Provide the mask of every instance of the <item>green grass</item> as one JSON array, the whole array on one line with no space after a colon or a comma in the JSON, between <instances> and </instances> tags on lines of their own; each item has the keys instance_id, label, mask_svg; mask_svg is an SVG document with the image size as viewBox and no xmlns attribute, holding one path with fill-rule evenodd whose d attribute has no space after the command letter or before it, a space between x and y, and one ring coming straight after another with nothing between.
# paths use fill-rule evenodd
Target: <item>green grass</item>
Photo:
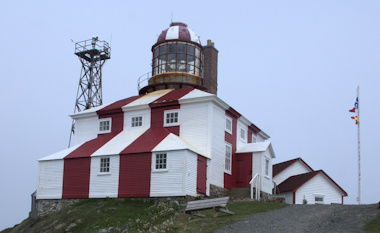
<instances>
[{"instance_id":1,"label":"green grass","mask_svg":"<svg viewBox=\"0 0 380 233\"><path fill-rule=\"evenodd\" d=\"M378 217L373 220L369 222L365 225L364 232L369 233L376 232L380 232L380 215L378 215Z\"/></svg>"},{"instance_id":2,"label":"green grass","mask_svg":"<svg viewBox=\"0 0 380 233\"><path fill-rule=\"evenodd\" d=\"M189 221L189 215L181 215L176 218L170 232L212 232L217 229L226 225L234 223L247 217L253 214L281 208L288 206L287 204L278 203L258 202L249 202L235 202L229 203L227 207L231 211L235 213L234 215L231 215L223 213L219 213L218 217L214 218L213 216L215 212L214 210L207 210L201 211L199 212L207 217L203 218L196 217Z\"/></svg>"},{"instance_id":3,"label":"green grass","mask_svg":"<svg viewBox=\"0 0 380 233\"><path fill-rule=\"evenodd\" d=\"M257 202L232 202L228 204L228 209L236 214L230 215L221 212L218 217L213 218L214 210L199 211L207 217L203 218L196 217L189 221L189 215L181 214L174 215L180 212L178 206L173 202L164 202L156 203L152 200L142 200L126 198L124 199L87 199L61 211L50 214L36 221L32 219L27 219L18 227L22 227L23 232L42 232L51 229L55 232L64 232L71 223L77 225L69 231L73 233L78 232L97 232L101 229L107 229L111 227L123 229L121 228L128 226L130 232L192 232L196 231L211 232L218 228L228 224L231 224L255 213L262 212L285 207L288 204ZM8 233L12 229L6 229L0 233Z\"/></svg>"}]
</instances>

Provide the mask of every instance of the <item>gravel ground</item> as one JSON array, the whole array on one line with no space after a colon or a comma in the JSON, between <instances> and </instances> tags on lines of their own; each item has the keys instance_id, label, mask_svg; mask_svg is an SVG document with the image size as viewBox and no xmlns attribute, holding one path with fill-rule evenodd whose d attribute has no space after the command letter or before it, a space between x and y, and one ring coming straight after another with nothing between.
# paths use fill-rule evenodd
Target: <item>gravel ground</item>
<instances>
[{"instance_id":1,"label":"gravel ground","mask_svg":"<svg viewBox=\"0 0 380 233\"><path fill-rule=\"evenodd\" d=\"M365 223L375 218L380 212L378 205L334 205L293 205L280 209L263 213L259 213L246 218L242 221L229 225L217 230L218 233L229 232L258 232L262 233L269 232L280 232L303 233L305 232L332 233L362 232Z\"/></svg>"}]
</instances>

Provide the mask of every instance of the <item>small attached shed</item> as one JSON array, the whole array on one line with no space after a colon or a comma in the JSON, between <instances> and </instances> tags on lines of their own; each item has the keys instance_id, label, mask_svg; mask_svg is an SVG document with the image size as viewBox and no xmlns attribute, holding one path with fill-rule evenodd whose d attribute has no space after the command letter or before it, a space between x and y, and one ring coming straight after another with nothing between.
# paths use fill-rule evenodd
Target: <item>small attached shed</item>
<instances>
[{"instance_id":1,"label":"small attached shed","mask_svg":"<svg viewBox=\"0 0 380 233\"><path fill-rule=\"evenodd\" d=\"M335 182L322 170L318 170L289 177L284 181L277 186L281 194L285 195L285 199L286 203L291 204L333 204L331 203L343 204L343 197L348 194Z\"/></svg>"}]
</instances>

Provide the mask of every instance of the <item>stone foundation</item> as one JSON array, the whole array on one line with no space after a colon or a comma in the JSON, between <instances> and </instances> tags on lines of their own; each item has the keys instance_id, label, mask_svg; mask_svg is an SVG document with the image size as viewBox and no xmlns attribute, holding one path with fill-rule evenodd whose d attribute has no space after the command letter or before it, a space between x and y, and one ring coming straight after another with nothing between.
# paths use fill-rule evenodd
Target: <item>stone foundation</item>
<instances>
[{"instance_id":1,"label":"stone foundation","mask_svg":"<svg viewBox=\"0 0 380 233\"><path fill-rule=\"evenodd\" d=\"M210 198L216 198L228 196L228 189L227 189L220 187L210 184Z\"/></svg>"}]
</instances>

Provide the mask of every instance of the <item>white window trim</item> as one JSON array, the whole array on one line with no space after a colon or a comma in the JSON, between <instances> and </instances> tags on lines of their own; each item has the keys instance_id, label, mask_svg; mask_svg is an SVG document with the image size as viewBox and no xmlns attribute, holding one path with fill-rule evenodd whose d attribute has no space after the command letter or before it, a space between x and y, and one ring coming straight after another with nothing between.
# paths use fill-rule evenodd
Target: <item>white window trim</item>
<instances>
[{"instance_id":1,"label":"white window trim","mask_svg":"<svg viewBox=\"0 0 380 233\"><path fill-rule=\"evenodd\" d=\"M100 157L99 160L99 169L97 175L101 176L106 175L111 175L111 158L107 156L107 157ZM106 159L107 158L109 159L109 171L107 172L101 172L101 167L102 163L101 161L102 159Z\"/></svg>"},{"instance_id":2,"label":"white window trim","mask_svg":"<svg viewBox=\"0 0 380 233\"><path fill-rule=\"evenodd\" d=\"M269 177L270 171L270 166L271 168L270 163L270 159L266 157L265 156L264 171L264 176L267 178L271 178ZM266 164L267 166L267 161L268 163L268 171L267 169ZM268 175L267 173L268 172Z\"/></svg>"},{"instance_id":3,"label":"white window trim","mask_svg":"<svg viewBox=\"0 0 380 233\"><path fill-rule=\"evenodd\" d=\"M225 146L224 161L224 172L231 175L232 173L232 145L229 143L225 142ZM226 161L227 147L231 148L230 149L230 170L227 170L226 167Z\"/></svg>"},{"instance_id":4,"label":"white window trim","mask_svg":"<svg viewBox=\"0 0 380 233\"><path fill-rule=\"evenodd\" d=\"M225 131L230 134L232 135L232 133L233 123L232 118L231 118L227 116L226 115L225 124ZM227 126L227 121L228 119L231 123L231 129L228 129Z\"/></svg>"},{"instance_id":5,"label":"white window trim","mask_svg":"<svg viewBox=\"0 0 380 233\"><path fill-rule=\"evenodd\" d=\"M98 130L98 134L103 134L110 133L112 128L112 118L103 118L98 120L98 126L97 124ZM109 121L109 129L107 130L102 130L101 132L100 127L100 122L106 122L104 121Z\"/></svg>"},{"instance_id":6,"label":"white window trim","mask_svg":"<svg viewBox=\"0 0 380 233\"><path fill-rule=\"evenodd\" d=\"M135 128L142 127L144 124L144 115L134 115L130 117L130 126L131 128ZM141 126L132 126L133 122L132 119L136 117L141 117L142 121L141 119Z\"/></svg>"},{"instance_id":7,"label":"white window trim","mask_svg":"<svg viewBox=\"0 0 380 233\"><path fill-rule=\"evenodd\" d=\"M167 152L154 152L156 153L152 153L152 172L158 173L163 172L167 172L169 171L168 166L169 168L168 157L169 153ZM156 158L158 154L166 154L166 168L164 169L157 169L156 166Z\"/></svg>"},{"instance_id":8,"label":"white window trim","mask_svg":"<svg viewBox=\"0 0 380 233\"><path fill-rule=\"evenodd\" d=\"M178 109L174 109L172 110L168 110L164 111L164 127L176 126L180 125L180 110ZM167 118L167 114L171 113L175 113L177 112L178 114L178 121L173 123L166 123Z\"/></svg>"}]
</instances>

